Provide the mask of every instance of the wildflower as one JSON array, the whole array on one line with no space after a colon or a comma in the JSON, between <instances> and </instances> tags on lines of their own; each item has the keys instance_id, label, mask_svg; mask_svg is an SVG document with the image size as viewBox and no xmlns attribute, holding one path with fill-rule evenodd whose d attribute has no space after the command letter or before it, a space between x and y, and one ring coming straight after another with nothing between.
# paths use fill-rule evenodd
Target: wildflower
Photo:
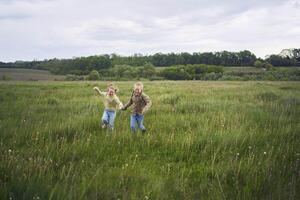
<instances>
[{"instance_id":1,"label":"wildflower","mask_svg":"<svg viewBox=\"0 0 300 200\"><path fill-rule=\"evenodd\" d=\"M250 146L247 148L252 149L252 147Z\"/></svg>"},{"instance_id":2,"label":"wildflower","mask_svg":"<svg viewBox=\"0 0 300 200\"><path fill-rule=\"evenodd\" d=\"M239 153L235 154L238 156L239 156Z\"/></svg>"},{"instance_id":3,"label":"wildflower","mask_svg":"<svg viewBox=\"0 0 300 200\"><path fill-rule=\"evenodd\" d=\"M264 156L265 155L268 153L264 152Z\"/></svg>"},{"instance_id":4,"label":"wildflower","mask_svg":"<svg viewBox=\"0 0 300 200\"><path fill-rule=\"evenodd\" d=\"M145 196L145 199L148 200L150 198L147 196Z\"/></svg>"},{"instance_id":5,"label":"wildflower","mask_svg":"<svg viewBox=\"0 0 300 200\"><path fill-rule=\"evenodd\" d=\"M13 151L10 149L7 151L10 153Z\"/></svg>"}]
</instances>

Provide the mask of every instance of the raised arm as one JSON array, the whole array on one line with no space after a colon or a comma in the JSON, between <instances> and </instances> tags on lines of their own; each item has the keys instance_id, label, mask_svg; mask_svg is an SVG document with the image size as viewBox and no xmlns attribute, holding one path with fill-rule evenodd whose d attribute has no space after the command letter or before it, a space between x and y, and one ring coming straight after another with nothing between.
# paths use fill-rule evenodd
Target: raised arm
<instances>
[{"instance_id":1,"label":"raised arm","mask_svg":"<svg viewBox=\"0 0 300 200\"><path fill-rule=\"evenodd\" d=\"M105 96L107 94L105 92L101 92L99 88L97 87L92 88L97 91L100 95Z\"/></svg>"}]
</instances>

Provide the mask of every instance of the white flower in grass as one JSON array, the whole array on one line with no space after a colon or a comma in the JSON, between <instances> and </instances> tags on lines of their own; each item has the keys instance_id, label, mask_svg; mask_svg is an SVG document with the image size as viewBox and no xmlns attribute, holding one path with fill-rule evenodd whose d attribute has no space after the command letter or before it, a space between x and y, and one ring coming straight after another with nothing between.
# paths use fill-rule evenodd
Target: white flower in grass
<instances>
[{"instance_id":1,"label":"white flower in grass","mask_svg":"<svg viewBox=\"0 0 300 200\"><path fill-rule=\"evenodd\" d=\"M250 146L247 147L251 150L253 148Z\"/></svg>"},{"instance_id":2,"label":"white flower in grass","mask_svg":"<svg viewBox=\"0 0 300 200\"><path fill-rule=\"evenodd\" d=\"M239 153L235 154L238 156L239 156Z\"/></svg>"},{"instance_id":3,"label":"white flower in grass","mask_svg":"<svg viewBox=\"0 0 300 200\"><path fill-rule=\"evenodd\" d=\"M268 152L264 152L264 155L268 154L266 153Z\"/></svg>"},{"instance_id":4,"label":"white flower in grass","mask_svg":"<svg viewBox=\"0 0 300 200\"><path fill-rule=\"evenodd\" d=\"M10 149L7 151L10 153L13 151Z\"/></svg>"},{"instance_id":5,"label":"white flower in grass","mask_svg":"<svg viewBox=\"0 0 300 200\"><path fill-rule=\"evenodd\" d=\"M148 200L150 198L147 196L145 196L145 199Z\"/></svg>"}]
</instances>

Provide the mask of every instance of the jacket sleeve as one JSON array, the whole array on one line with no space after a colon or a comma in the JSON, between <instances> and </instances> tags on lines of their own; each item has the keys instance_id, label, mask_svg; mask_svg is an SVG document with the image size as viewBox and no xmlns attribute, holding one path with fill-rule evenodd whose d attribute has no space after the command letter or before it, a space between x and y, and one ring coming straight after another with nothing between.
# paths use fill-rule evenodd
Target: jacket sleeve
<instances>
[{"instance_id":1,"label":"jacket sleeve","mask_svg":"<svg viewBox=\"0 0 300 200\"><path fill-rule=\"evenodd\" d=\"M143 113L149 110L152 104L152 102L149 96L145 94L142 95L144 96L142 96L146 104L146 105L143 110Z\"/></svg>"},{"instance_id":2,"label":"jacket sleeve","mask_svg":"<svg viewBox=\"0 0 300 200\"><path fill-rule=\"evenodd\" d=\"M101 90L97 87L94 87L95 90L102 96L106 96L106 92L99 91Z\"/></svg>"}]
</instances>

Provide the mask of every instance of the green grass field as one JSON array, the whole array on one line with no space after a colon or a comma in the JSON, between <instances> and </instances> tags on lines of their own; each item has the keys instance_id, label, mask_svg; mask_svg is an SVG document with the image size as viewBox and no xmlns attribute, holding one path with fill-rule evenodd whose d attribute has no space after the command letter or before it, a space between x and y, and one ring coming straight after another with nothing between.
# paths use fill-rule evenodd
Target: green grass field
<instances>
[{"instance_id":1,"label":"green grass field","mask_svg":"<svg viewBox=\"0 0 300 200\"><path fill-rule=\"evenodd\" d=\"M145 117L145 124L149 133L133 135L130 131L129 124L130 111L118 112L115 123L115 130L111 133L98 128L103 109L101 98L92 89L95 85L104 90L106 82L0 82L0 199L213 199L300 199L300 122L300 82L208 82L184 81L174 82L168 81L144 83L146 92L152 98L153 106ZM119 96L124 103L129 99L133 82L115 82L120 89Z\"/></svg>"}]
</instances>

